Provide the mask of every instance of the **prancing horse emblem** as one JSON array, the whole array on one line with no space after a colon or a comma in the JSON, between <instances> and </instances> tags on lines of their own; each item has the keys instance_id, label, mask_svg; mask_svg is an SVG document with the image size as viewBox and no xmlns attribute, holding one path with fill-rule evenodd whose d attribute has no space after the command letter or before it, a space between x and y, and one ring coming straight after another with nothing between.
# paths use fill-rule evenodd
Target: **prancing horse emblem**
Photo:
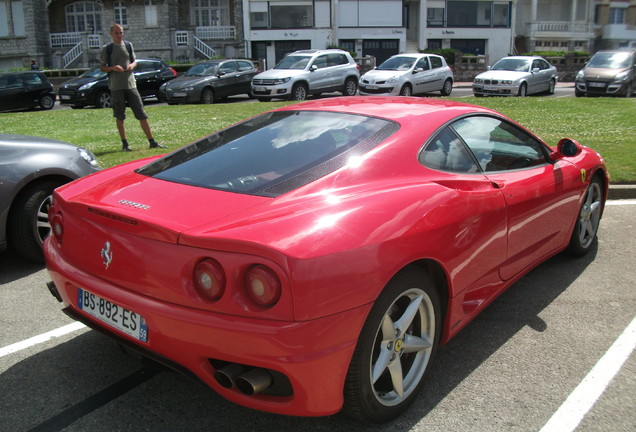
<instances>
[{"instance_id":1,"label":"prancing horse emblem","mask_svg":"<svg viewBox=\"0 0 636 432\"><path fill-rule=\"evenodd\" d=\"M101 256L103 259L103 263L104 265L107 270L109 266L112 261L112 259L111 244L107 241L101 251Z\"/></svg>"}]
</instances>

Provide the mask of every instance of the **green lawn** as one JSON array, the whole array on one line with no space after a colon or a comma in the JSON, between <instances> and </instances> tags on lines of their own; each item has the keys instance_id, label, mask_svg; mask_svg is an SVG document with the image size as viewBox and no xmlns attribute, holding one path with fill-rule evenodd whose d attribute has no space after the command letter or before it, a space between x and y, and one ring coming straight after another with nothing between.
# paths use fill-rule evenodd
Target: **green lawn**
<instances>
[{"instance_id":1,"label":"green lawn","mask_svg":"<svg viewBox=\"0 0 636 432\"><path fill-rule=\"evenodd\" d=\"M623 99L615 98L556 98L538 97L516 98L469 98L459 100L495 109L531 130L551 145L555 145L561 137L569 137L597 150L605 157L613 183L636 182L636 98ZM0 114L1 123L0 132L50 137L88 148L96 154L102 166L108 167L161 152L161 150L149 150L147 142L137 122L129 111L127 123L128 140L134 151L129 153L122 152L111 110L84 109L72 110L38 111ZM233 103L224 104L169 106L150 105L146 107L155 137L160 143L174 149L245 118L290 102L254 103Z\"/></svg>"}]
</instances>

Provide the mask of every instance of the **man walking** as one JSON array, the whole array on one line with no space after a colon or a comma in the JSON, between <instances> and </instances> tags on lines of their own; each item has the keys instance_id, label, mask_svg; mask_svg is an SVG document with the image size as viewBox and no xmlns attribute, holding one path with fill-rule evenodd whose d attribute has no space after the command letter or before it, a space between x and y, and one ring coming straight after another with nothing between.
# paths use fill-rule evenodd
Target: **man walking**
<instances>
[{"instance_id":1,"label":"man walking","mask_svg":"<svg viewBox=\"0 0 636 432\"><path fill-rule=\"evenodd\" d=\"M103 47L100 54L100 70L108 73L112 107L117 127L122 143L122 151L131 151L127 141L124 121L126 117L126 102L130 106L149 142L151 148L166 148L155 141L148 121L148 117L144 109L142 100L136 86L136 82L133 71L137 65L132 44L123 39L123 27L118 24L112 24L110 34L113 41Z\"/></svg>"}]
</instances>

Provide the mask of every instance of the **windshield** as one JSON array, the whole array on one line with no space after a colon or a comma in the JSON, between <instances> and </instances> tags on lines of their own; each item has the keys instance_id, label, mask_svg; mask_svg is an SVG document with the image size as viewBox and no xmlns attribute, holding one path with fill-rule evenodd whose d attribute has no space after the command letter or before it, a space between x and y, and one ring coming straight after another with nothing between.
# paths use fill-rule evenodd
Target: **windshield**
<instances>
[{"instance_id":1,"label":"windshield","mask_svg":"<svg viewBox=\"0 0 636 432\"><path fill-rule=\"evenodd\" d=\"M98 68L90 70L89 70L80 75L80 77L84 77L101 78L106 76L108 74L105 72L103 72Z\"/></svg>"},{"instance_id":2,"label":"windshield","mask_svg":"<svg viewBox=\"0 0 636 432\"><path fill-rule=\"evenodd\" d=\"M191 67L185 74L185 76L201 76L214 75L216 72L219 63L201 63Z\"/></svg>"},{"instance_id":3,"label":"windshield","mask_svg":"<svg viewBox=\"0 0 636 432\"><path fill-rule=\"evenodd\" d=\"M398 125L387 120L351 114L309 111L284 111L264 114L199 140L138 170L140 174L169 181L201 187L264 196L276 196L295 189L326 175L345 165L351 158L366 153L398 129Z\"/></svg>"},{"instance_id":4,"label":"windshield","mask_svg":"<svg viewBox=\"0 0 636 432\"><path fill-rule=\"evenodd\" d=\"M297 69L301 70L306 68L312 56L289 55L282 59L273 69Z\"/></svg>"},{"instance_id":5,"label":"windshield","mask_svg":"<svg viewBox=\"0 0 636 432\"><path fill-rule=\"evenodd\" d=\"M497 62L490 70L502 70L511 71L528 72L530 64L530 60L526 59L518 59L504 58Z\"/></svg>"},{"instance_id":6,"label":"windshield","mask_svg":"<svg viewBox=\"0 0 636 432\"><path fill-rule=\"evenodd\" d=\"M377 70L383 70L404 71L408 70L412 67L416 60L415 58L411 57L392 57L387 60L378 66Z\"/></svg>"},{"instance_id":7,"label":"windshield","mask_svg":"<svg viewBox=\"0 0 636 432\"><path fill-rule=\"evenodd\" d=\"M586 66L601 68L620 69L629 67L631 58L630 54L626 52L612 53L614 52L607 52L605 53L599 52L592 57Z\"/></svg>"}]
</instances>

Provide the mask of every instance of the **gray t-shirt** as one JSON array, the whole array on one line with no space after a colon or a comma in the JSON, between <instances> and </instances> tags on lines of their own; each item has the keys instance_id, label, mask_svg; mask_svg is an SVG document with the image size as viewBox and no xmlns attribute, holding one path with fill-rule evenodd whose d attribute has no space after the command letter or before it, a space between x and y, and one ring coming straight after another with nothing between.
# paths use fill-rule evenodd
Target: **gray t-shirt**
<instances>
[{"instance_id":1,"label":"gray t-shirt","mask_svg":"<svg viewBox=\"0 0 636 432\"><path fill-rule=\"evenodd\" d=\"M114 44L110 58L110 64L108 64L108 55L107 48L109 44L103 45L100 55L100 62L104 65L108 66L119 65L123 68L126 69L130 63L130 55L123 41L122 41L121 45ZM112 90L131 89L136 88L136 82L133 71L126 71L124 72L113 72L109 73L109 89ZM131 43L132 54L133 60L135 57L134 50Z\"/></svg>"}]
</instances>

